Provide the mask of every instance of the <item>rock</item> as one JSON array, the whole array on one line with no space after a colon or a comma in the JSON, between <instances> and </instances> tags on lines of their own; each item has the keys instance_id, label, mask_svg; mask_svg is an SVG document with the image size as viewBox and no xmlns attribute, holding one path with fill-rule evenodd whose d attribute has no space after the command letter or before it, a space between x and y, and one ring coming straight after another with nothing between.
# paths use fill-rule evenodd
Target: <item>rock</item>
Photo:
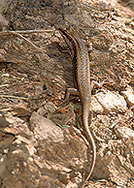
<instances>
[{"instance_id":1,"label":"rock","mask_svg":"<svg viewBox=\"0 0 134 188\"><path fill-rule=\"evenodd\" d=\"M119 128L115 129L116 133L117 134L119 138L123 139L127 139L132 140L134 141L134 131L131 129L127 127L117 127Z\"/></svg>"},{"instance_id":2,"label":"rock","mask_svg":"<svg viewBox=\"0 0 134 188\"><path fill-rule=\"evenodd\" d=\"M88 148L86 146L83 140L77 136L75 131L71 128L67 129L62 129L58 127L50 120L49 120L35 112L34 112L31 117L30 121L31 123L31 127L35 136L38 141L37 151L38 155L38 156L35 161L35 162L39 167L45 176L44 175L45 181L45 185L49 185L51 188L55 184L54 188L55 187L65 187L69 185L72 181L75 182L72 187L77 187L76 182L78 185L81 181L82 176L81 171L82 170L83 172L85 163L87 163L86 155L85 155ZM48 176L49 178L46 177Z\"/></svg>"},{"instance_id":3,"label":"rock","mask_svg":"<svg viewBox=\"0 0 134 188\"><path fill-rule=\"evenodd\" d=\"M14 115L15 115L19 117L23 117L29 115L29 109L25 106L21 104L19 104L17 105L12 107L12 108Z\"/></svg>"},{"instance_id":4,"label":"rock","mask_svg":"<svg viewBox=\"0 0 134 188\"><path fill-rule=\"evenodd\" d=\"M54 142L63 142L64 140L63 130L61 129L57 126L50 120L42 116L35 112L34 112L31 117L30 121L31 123L31 127L33 130L34 134L39 140L50 139Z\"/></svg>"},{"instance_id":5,"label":"rock","mask_svg":"<svg viewBox=\"0 0 134 188\"><path fill-rule=\"evenodd\" d=\"M128 180L128 178L132 177L134 173L134 169L133 165L134 157L133 155L134 151L134 131L129 128L125 127L119 127L115 128L115 131L117 135L118 139L114 140L110 140L109 139L108 144L101 143L101 149L98 156L97 164L96 164L98 168L96 168L96 172L97 178L103 178L107 179L108 177L119 186L124 187L124 186Z\"/></svg>"},{"instance_id":6,"label":"rock","mask_svg":"<svg viewBox=\"0 0 134 188\"><path fill-rule=\"evenodd\" d=\"M124 97L129 105L129 106L133 106L134 104L134 92L132 88L131 87L127 87L126 90L121 92L121 93Z\"/></svg>"},{"instance_id":7,"label":"rock","mask_svg":"<svg viewBox=\"0 0 134 188\"><path fill-rule=\"evenodd\" d=\"M8 28L9 27L9 23L2 14L4 7L6 7L6 6L8 2L8 0L1 0L0 3L0 30L4 30Z\"/></svg>"},{"instance_id":8,"label":"rock","mask_svg":"<svg viewBox=\"0 0 134 188\"><path fill-rule=\"evenodd\" d=\"M97 109L101 114L102 110L102 109L103 108L104 113L108 113L113 112L117 113L121 112L119 113L125 112L127 108L127 104L123 96L119 95L119 94L108 91L104 93L101 92L97 94L94 96L98 103L99 104L95 103L97 105L94 105L94 107L92 103L93 109L95 112L96 110ZM101 108L102 107L99 107L100 105L103 107Z\"/></svg>"}]
</instances>

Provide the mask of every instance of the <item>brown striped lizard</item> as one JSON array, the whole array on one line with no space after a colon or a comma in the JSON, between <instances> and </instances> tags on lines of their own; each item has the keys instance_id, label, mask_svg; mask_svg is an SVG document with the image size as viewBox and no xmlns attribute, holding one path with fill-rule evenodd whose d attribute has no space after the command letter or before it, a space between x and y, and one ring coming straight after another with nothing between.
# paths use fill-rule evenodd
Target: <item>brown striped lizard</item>
<instances>
[{"instance_id":1,"label":"brown striped lizard","mask_svg":"<svg viewBox=\"0 0 134 188\"><path fill-rule=\"evenodd\" d=\"M92 89L90 81L90 65L88 53L86 44L85 43L80 37L76 37L71 30L67 29L65 30L62 28L60 28L59 31L62 35L70 48L70 44L71 45L73 58L73 64L74 80L74 84L77 90L76 93L79 93L80 98L82 105L82 115L83 125L87 135L88 142L91 142L93 151L92 165L90 171L88 175L84 181L81 187L82 188L84 187L84 185L86 182L90 177L94 169L95 164L96 160L96 147L94 139L89 128L88 121L89 113L91 102L91 89ZM70 88L70 91L68 88L69 93L71 93L72 88Z\"/></svg>"}]
</instances>

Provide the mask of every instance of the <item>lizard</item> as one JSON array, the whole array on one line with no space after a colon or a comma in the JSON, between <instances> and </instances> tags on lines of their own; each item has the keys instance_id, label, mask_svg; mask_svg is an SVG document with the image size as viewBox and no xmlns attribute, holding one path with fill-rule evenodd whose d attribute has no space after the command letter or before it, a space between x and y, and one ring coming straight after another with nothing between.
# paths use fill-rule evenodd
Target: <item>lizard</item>
<instances>
[{"instance_id":1,"label":"lizard","mask_svg":"<svg viewBox=\"0 0 134 188\"><path fill-rule=\"evenodd\" d=\"M78 37L76 38L71 30L67 29L59 28L59 31L67 43L70 49L71 47L72 49L72 53L73 57L72 62L73 60L74 84L75 88L77 89L80 97L80 99L82 106L82 118L83 126L86 132L87 136L88 142L91 142L93 151L92 165L89 173L88 174L88 175L84 181L81 188L83 188L86 182L90 177L94 169L94 168L96 161L96 147L94 139L88 125L88 120L91 102L91 91L92 87L90 81L90 63L88 54L87 47L84 41ZM69 92L71 93L71 89ZM75 92L76 93L77 93L76 89ZM69 93L68 96L66 97L69 97Z\"/></svg>"}]
</instances>

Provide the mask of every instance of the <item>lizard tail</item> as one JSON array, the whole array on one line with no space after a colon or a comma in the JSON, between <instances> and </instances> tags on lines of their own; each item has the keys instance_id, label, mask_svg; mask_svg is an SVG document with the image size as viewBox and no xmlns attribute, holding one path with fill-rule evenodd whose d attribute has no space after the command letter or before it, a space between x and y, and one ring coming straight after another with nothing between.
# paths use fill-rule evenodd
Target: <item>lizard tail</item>
<instances>
[{"instance_id":1,"label":"lizard tail","mask_svg":"<svg viewBox=\"0 0 134 188\"><path fill-rule=\"evenodd\" d=\"M80 188L83 188L84 185L88 179L89 179L93 172L95 166L96 158L96 147L94 139L90 130L88 124L89 111L88 108L89 104L87 103L83 105L83 124L88 137L88 141L91 142L93 151L92 165L89 173L87 177L84 181L83 186Z\"/></svg>"}]
</instances>

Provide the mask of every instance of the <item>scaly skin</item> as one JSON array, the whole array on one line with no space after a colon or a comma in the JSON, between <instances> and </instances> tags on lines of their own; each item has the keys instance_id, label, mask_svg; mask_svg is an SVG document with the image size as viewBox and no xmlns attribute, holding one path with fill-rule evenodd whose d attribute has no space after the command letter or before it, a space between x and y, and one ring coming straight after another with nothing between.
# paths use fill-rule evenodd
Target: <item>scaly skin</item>
<instances>
[{"instance_id":1,"label":"scaly skin","mask_svg":"<svg viewBox=\"0 0 134 188\"><path fill-rule=\"evenodd\" d=\"M74 80L75 87L77 88L79 92L83 110L83 125L87 134L88 138L88 142L92 141L91 142L93 151L93 155L92 164L90 171L86 179L82 185L82 188L83 188L85 183L90 177L94 169L95 164L96 160L96 146L92 135L89 128L88 123L89 112L90 108L91 100L91 94L90 75L90 65L87 48L84 42L84 41L77 37L77 39L70 30L65 30L61 28L59 30L60 32L66 40L66 41L69 46L72 45L73 54Z\"/></svg>"}]
</instances>

